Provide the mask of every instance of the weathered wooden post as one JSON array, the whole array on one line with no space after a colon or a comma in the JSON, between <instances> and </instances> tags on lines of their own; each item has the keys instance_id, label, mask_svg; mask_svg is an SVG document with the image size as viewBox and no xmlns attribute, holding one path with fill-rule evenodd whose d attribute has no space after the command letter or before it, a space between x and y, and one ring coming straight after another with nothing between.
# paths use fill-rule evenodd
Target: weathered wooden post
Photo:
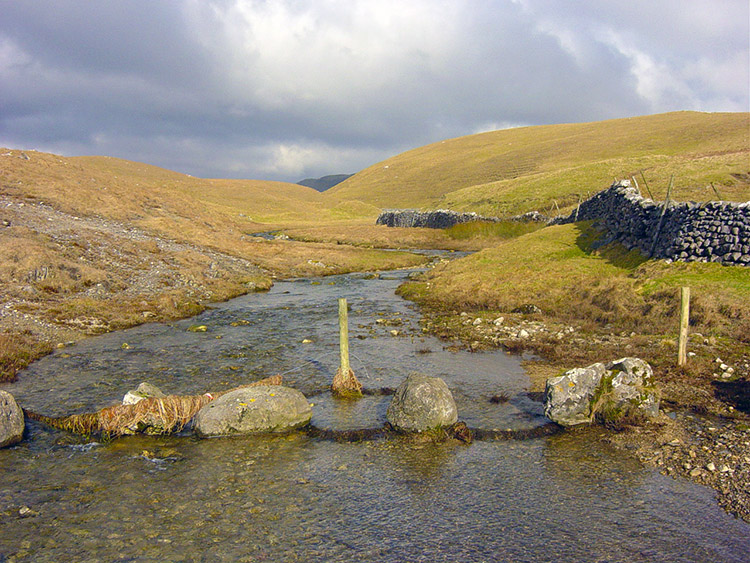
<instances>
[{"instance_id":1,"label":"weathered wooden post","mask_svg":"<svg viewBox=\"0 0 750 563\"><path fill-rule=\"evenodd\" d=\"M347 300L343 298L338 299L339 307L340 360L340 366L333 379L332 386L332 391L335 396L346 398L357 398L362 397L362 387L350 367L349 359L348 338L348 317Z\"/></svg>"},{"instance_id":2,"label":"weathered wooden post","mask_svg":"<svg viewBox=\"0 0 750 563\"><path fill-rule=\"evenodd\" d=\"M678 365L682 366L686 365L687 359L687 345L689 321L689 311L690 289L689 287L681 287L681 302L680 325L679 337L678 356Z\"/></svg>"},{"instance_id":3,"label":"weathered wooden post","mask_svg":"<svg viewBox=\"0 0 750 563\"><path fill-rule=\"evenodd\" d=\"M659 238L660 233L665 215L670 202L670 198L671 192L673 185L674 179L674 175L671 175L669 184L664 204L662 208L660 216L654 237L649 255L649 257L653 257Z\"/></svg>"},{"instance_id":4,"label":"weathered wooden post","mask_svg":"<svg viewBox=\"0 0 750 563\"><path fill-rule=\"evenodd\" d=\"M645 187L648 193L650 199L654 199L647 182L645 176L643 172L643 170L641 170L640 173L642 177L644 184Z\"/></svg>"}]
</instances>

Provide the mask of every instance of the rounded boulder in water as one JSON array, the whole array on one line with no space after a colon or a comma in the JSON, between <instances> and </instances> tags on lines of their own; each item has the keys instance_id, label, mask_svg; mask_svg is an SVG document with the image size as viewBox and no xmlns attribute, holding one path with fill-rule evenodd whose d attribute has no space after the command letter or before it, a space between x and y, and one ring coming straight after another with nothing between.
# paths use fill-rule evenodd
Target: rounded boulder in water
<instances>
[{"instance_id":1,"label":"rounded boulder in water","mask_svg":"<svg viewBox=\"0 0 750 563\"><path fill-rule=\"evenodd\" d=\"M457 422L457 408L453 397L448 387L442 379L418 374L411 374L397 389L387 411L387 420L395 429L407 432L420 432L451 425Z\"/></svg>"},{"instance_id":2,"label":"rounded boulder in water","mask_svg":"<svg viewBox=\"0 0 750 563\"><path fill-rule=\"evenodd\" d=\"M204 437L290 431L308 424L312 416L312 409L306 397L299 390L276 385L265 385L234 390L224 395L202 408L194 418L194 428L197 434Z\"/></svg>"}]
</instances>

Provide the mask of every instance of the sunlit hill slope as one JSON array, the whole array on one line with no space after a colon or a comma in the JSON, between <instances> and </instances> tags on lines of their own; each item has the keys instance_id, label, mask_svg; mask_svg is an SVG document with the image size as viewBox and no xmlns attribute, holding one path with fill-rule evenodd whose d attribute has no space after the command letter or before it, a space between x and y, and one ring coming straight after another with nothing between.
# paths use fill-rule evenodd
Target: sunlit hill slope
<instances>
[{"instance_id":1,"label":"sunlit hill slope","mask_svg":"<svg viewBox=\"0 0 750 563\"><path fill-rule=\"evenodd\" d=\"M562 209L572 207L580 197L599 191L610 184L614 178L625 178L635 175L645 195L644 177L655 198L663 198L671 175L675 176L674 199L701 201L717 199L716 191L725 200L750 200L750 113L717 113L677 112L665 114L589 123L526 127L496 131L446 140L402 153L366 169L324 193L325 198L335 201L358 200L383 208L444 208L503 216L534 210L546 211L556 204Z\"/></svg>"}]
</instances>

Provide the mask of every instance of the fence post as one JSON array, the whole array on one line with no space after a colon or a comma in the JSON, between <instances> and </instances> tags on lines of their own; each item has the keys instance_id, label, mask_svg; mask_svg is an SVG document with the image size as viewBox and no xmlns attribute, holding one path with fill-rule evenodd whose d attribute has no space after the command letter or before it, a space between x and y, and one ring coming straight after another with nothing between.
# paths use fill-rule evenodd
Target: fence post
<instances>
[{"instance_id":1,"label":"fence post","mask_svg":"<svg viewBox=\"0 0 750 563\"><path fill-rule=\"evenodd\" d=\"M642 169L640 173L642 177L644 184L650 199L654 200L653 196L651 192L645 177L645 176Z\"/></svg>"},{"instance_id":2,"label":"fence post","mask_svg":"<svg viewBox=\"0 0 750 563\"><path fill-rule=\"evenodd\" d=\"M657 245L665 214L670 201L670 197L674 179L674 174L670 178L670 182L668 187L666 197L657 226L655 235L653 239L652 246L649 254L649 258L653 257Z\"/></svg>"},{"instance_id":3,"label":"fence post","mask_svg":"<svg viewBox=\"0 0 750 563\"><path fill-rule=\"evenodd\" d=\"M340 370L345 373L350 371L348 339L348 311L347 300L341 297L338 301L339 333L340 339Z\"/></svg>"},{"instance_id":4,"label":"fence post","mask_svg":"<svg viewBox=\"0 0 750 563\"><path fill-rule=\"evenodd\" d=\"M689 311L690 291L690 287L681 287L681 298L680 321L678 356L678 365L682 366L686 365L687 359L687 345L689 321Z\"/></svg>"},{"instance_id":5,"label":"fence post","mask_svg":"<svg viewBox=\"0 0 750 563\"><path fill-rule=\"evenodd\" d=\"M338 301L340 348L340 366L333 379L332 386L332 391L335 396L346 398L357 398L362 397L362 387L350 367L349 358L348 335L348 313L347 300L341 297Z\"/></svg>"}]
</instances>

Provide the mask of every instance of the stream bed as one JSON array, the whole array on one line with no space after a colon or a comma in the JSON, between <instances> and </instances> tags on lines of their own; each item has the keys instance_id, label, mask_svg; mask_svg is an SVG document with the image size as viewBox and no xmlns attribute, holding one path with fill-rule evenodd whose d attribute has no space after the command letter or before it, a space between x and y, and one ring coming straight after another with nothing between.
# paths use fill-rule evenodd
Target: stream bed
<instances>
[{"instance_id":1,"label":"stream bed","mask_svg":"<svg viewBox=\"0 0 750 563\"><path fill-rule=\"evenodd\" d=\"M0 451L0 563L15 561L238 561L517 562L558 561L750 561L750 525L719 510L712 490L664 476L590 438L596 428L532 439L434 443L396 437L350 443L312 438L303 433L275 436L198 439L189 434L159 437L131 436L100 444L29 422L24 442ZM411 371L444 378L457 401L459 418L475 429L526 430L546 425L541 405L526 394L529 383L517 357L501 352L459 352L420 332L418 311L393 293L409 272L400 270L375 277L360 274L279 282L267 294L252 294L219 304L195 318L168 324L151 324L93 338L60 350L28 367L14 384L3 385L23 407L52 416L94 411L117 402L142 381L150 381L167 393L192 394L224 390L279 373L314 404L312 424L322 429L347 430L383 426L390 396L376 393L356 402L332 400L327 388L338 365L337 298L348 298L351 365L366 389L395 388ZM207 327L205 333L187 330L197 324Z\"/></svg>"}]
</instances>

